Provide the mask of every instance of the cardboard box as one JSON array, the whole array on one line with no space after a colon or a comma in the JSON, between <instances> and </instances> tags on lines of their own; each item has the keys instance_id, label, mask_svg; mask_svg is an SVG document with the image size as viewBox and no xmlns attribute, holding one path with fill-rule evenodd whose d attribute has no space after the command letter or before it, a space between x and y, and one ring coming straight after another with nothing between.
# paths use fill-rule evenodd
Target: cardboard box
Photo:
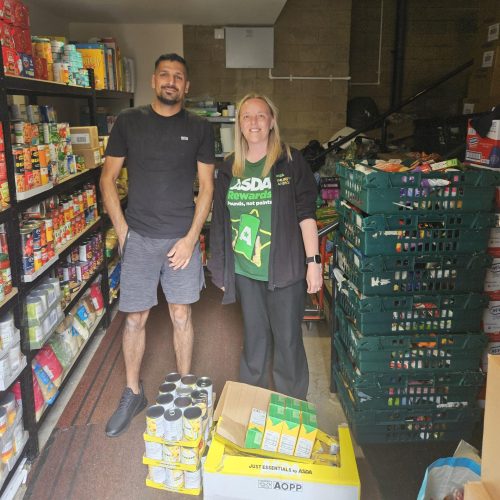
<instances>
[{"instance_id":1,"label":"cardboard box","mask_svg":"<svg viewBox=\"0 0 500 500\"><path fill-rule=\"evenodd\" d=\"M12 76L20 76L22 68L22 63L20 58L18 54L14 49L7 47L2 47L2 51L4 68L4 74Z\"/></svg>"},{"instance_id":2,"label":"cardboard box","mask_svg":"<svg viewBox=\"0 0 500 500\"><path fill-rule=\"evenodd\" d=\"M469 97L482 98L489 96L500 94L500 43L493 43L484 45L476 54L474 59L475 63L474 67L469 77L468 88L467 94Z\"/></svg>"},{"instance_id":3,"label":"cardboard box","mask_svg":"<svg viewBox=\"0 0 500 500\"><path fill-rule=\"evenodd\" d=\"M23 77L30 78L34 78L35 76L35 72L33 59L31 55L27 54L19 53L19 58L20 56L22 66L21 75Z\"/></svg>"},{"instance_id":4,"label":"cardboard box","mask_svg":"<svg viewBox=\"0 0 500 500\"><path fill-rule=\"evenodd\" d=\"M471 120L469 120L467 136L466 142L467 146L465 158L465 161L474 164L483 165L492 168L500 168L500 120L493 120L491 127L488 133L487 137L481 137L471 125Z\"/></svg>"},{"instance_id":5,"label":"cardboard box","mask_svg":"<svg viewBox=\"0 0 500 500\"><path fill-rule=\"evenodd\" d=\"M349 429L345 425L338 428L340 448L339 453L339 466L318 464L308 459L267 452L263 450L249 450L244 448L246 431L252 408L258 408L265 411L269 406L271 391L257 387L235 382L227 382L225 386L214 414L214 418L217 422L212 442L205 462L203 478L204 500L279 499L283 498L312 499L334 498L338 500L358 500L360 493L360 483Z\"/></svg>"},{"instance_id":6,"label":"cardboard box","mask_svg":"<svg viewBox=\"0 0 500 500\"><path fill-rule=\"evenodd\" d=\"M95 148L82 149L74 150L74 154L78 155L83 157L85 164L85 168L91 169L100 166L102 160L99 147Z\"/></svg>"},{"instance_id":7,"label":"cardboard box","mask_svg":"<svg viewBox=\"0 0 500 500\"><path fill-rule=\"evenodd\" d=\"M86 149L99 147L99 143L98 130L96 126L84 126L80 127L70 127L71 141L74 150L79 149Z\"/></svg>"},{"instance_id":8,"label":"cardboard box","mask_svg":"<svg viewBox=\"0 0 500 500\"><path fill-rule=\"evenodd\" d=\"M484 423L482 453L481 474L481 482L470 482L465 485L464 494L464 500L495 500L500 498L500 474L499 461L500 435L497 430L498 424L498 416L500 413L500 356L488 355L488 367Z\"/></svg>"}]
</instances>

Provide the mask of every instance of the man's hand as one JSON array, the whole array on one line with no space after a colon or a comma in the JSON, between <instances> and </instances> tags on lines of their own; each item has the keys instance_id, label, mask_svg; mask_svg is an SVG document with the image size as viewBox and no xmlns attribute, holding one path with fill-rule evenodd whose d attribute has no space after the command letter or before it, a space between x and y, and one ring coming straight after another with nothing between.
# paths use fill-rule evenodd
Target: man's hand
<instances>
[{"instance_id":1,"label":"man's hand","mask_svg":"<svg viewBox=\"0 0 500 500\"><path fill-rule=\"evenodd\" d=\"M117 231L118 241L120 253L121 255L123 254L123 250L126 240L129 228L128 227L126 224L120 232Z\"/></svg>"},{"instance_id":2,"label":"man's hand","mask_svg":"<svg viewBox=\"0 0 500 500\"><path fill-rule=\"evenodd\" d=\"M185 269L188 265L190 261L196 242L192 242L191 240L185 237L178 240L168 253L167 256L170 262L169 266L175 270L180 269Z\"/></svg>"}]
</instances>

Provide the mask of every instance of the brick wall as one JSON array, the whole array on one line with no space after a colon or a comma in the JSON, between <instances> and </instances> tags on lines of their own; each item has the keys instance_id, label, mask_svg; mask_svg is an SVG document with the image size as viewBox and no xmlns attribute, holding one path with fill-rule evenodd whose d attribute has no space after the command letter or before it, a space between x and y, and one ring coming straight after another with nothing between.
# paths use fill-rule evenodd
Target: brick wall
<instances>
[{"instance_id":1,"label":"brick wall","mask_svg":"<svg viewBox=\"0 0 500 500\"><path fill-rule=\"evenodd\" d=\"M190 67L191 95L199 97L207 96L224 101L236 101L249 92L254 91L266 94L276 103L280 111L280 128L285 141L299 148L304 146L311 139L326 141L338 130L344 126L348 87L347 81L307 80L270 80L267 69L225 69L225 40L214 40L214 26L184 26L184 54ZM349 54L351 11L351 0L288 0L274 27L274 61L273 76L345 76L349 74Z\"/></svg>"}]
</instances>

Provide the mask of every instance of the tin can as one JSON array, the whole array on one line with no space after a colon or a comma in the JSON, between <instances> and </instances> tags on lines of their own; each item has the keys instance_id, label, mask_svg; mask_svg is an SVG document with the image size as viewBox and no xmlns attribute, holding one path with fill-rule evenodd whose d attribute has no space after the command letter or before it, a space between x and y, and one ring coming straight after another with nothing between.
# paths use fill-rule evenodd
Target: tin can
<instances>
[{"instance_id":1,"label":"tin can","mask_svg":"<svg viewBox=\"0 0 500 500\"><path fill-rule=\"evenodd\" d=\"M180 386L181 376L179 373L175 372L170 372L165 378L165 382L169 383L173 383L178 387Z\"/></svg>"},{"instance_id":2,"label":"tin can","mask_svg":"<svg viewBox=\"0 0 500 500\"><path fill-rule=\"evenodd\" d=\"M164 411L163 407L158 405L153 406L149 407L146 413L146 430L147 434L153 436L158 437L162 437L164 434L164 428L163 421Z\"/></svg>"},{"instance_id":3,"label":"tin can","mask_svg":"<svg viewBox=\"0 0 500 500\"><path fill-rule=\"evenodd\" d=\"M164 467L154 466L149 465L148 468L148 474L149 478L152 482L160 484L164 484L166 479L166 470L168 470Z\"/></svg>"},{"instance_id":4,"label":"tin can","mask_svg":"<svg viewBox=\"0 0 500 500\"><path fill-rule=\"evenodd\" d=\"M177 396L180 397L191 397L192 389L189 387L178 387L177 390Z\"/></svg>"},{"instance_id":5,"label":"tin can","mask_svg":"<svg viewBox=\"0 0 500 500\"><path fill-rule=\"evenodd\" d=\"M161 394L157 397L156 402L156 404L161 406L166 410L167 410L174 407L174 402L173 404L174 399L174 395L172 394Z\"/></svg>"},{"instance_id":6,"label":"tin can","mask_svg":"<svg viewBox=\"0 0 500 500\"><path fill-rule=\"evenodd\" d=\"M174 464L181 462L181 447L178 445L168 445L164 444L162 449L163 453L162 459L165 463Z\"/></svg>"},{"instance_id":7,"label":"tin can","mask_svg":"<svg viewBox=\"0 0 500 500\"><path fill-rule=\"evenodd\" d=\"M41 249L36 250L36 248L33 252L34 272L38 271L43 265L42 257L42 253Z\"/></svg>"},{"instance_id":8,"label":"tin can","mask_svg":"<svg viewBox=\"0 0 500 500\"><path fill-rule=\"evenodd\" d=\"M187 375L181 377L181 387L188 387L192 389L192 390L196 389L197 376L190 374Z\"/></svg>"},{"instance_id":9,"label":"tin can","mask_svg":"<svg viewBox=\"0 0 500 500\"><path fill-rule=\"evenodd\" d=\"M198 448L196 447L182 447L181 450L181 463L187 465L196 465L198 462Z\"/></svg>"},{"instance_id":10,"label":"tin can","mask_svg":"<svg viewBox=\"0 0 500 500\"><path fill-rule=\"evenodd\" d=\"M54 238L53 231L53 220L50 218L46 218L42 220L45 226L46 242L52 242Z\"/></svg>"},{"instance_id":11,"label":"tin can","mask_svg":"<svg viewBox=\"0 0 500 500\"><path fill-rule=\"evenodd\" d=\"M14 452L14 446L13 440L12 433L7 433L2 437L1 450L1 459L3 463L8 463L9 459L13 456Z\"/></svg>"},{"instance_id":12,"label":"tin can","mask_svg":"<svg viewBox=\"0 0 500 500\"><path fill-rule=\"evenodd\" d=\"M23 268L24 274L28 275L33 273L34 269L33 246L33 236L32 227L26 224L20 228L21 241L21 245L23 261Z\"/></svg>"},{"instance_id":13,"label":"tin can","mask_svg":"<svg viewBox=\"0 0 500 500\"><path fill-rule=\"evenodd\" d=\"M211 407L213 403L213 385L211 379L208 377L201 377L197 380L196 385L198 389L204 389L207 391L208 397L208 407Z\"/></svg>"},{"instance_id":14,"label":"tin can","mask_svg":"<svg viewBox=\"0 0 500 500\"><path fill-rule=\"evenodd\" d=\"M8 426L12 426L15 420L16 414L17 414L16 409L16 400L14 394L8 391L2 399L0 406L1 407L5 408L7 414Z\"/></svg>"},{"instance_id":15,"label":"tin can","mask_svg":"<svg viewBox=\"0 0 500 500\"><path fill-rule=\"evenodd\" d=\"M37 321L44 315L45 311L41 297L39 296L28 295L26 299L26 313L28 321Z\"/></svg>"},{"instance_id":16,"label":"tin can","mask_svg":"<svg viewBox=\"0 0 500 500\"><path fill-rule=\"evenodd\" d=\"M196 490L201 488L201 469L199 468L195 471L184 471L184 488L188 490Z\"/></svg>"},{"instance_id":17,"label":"tin can","mask_svg":"<svg viewBox=\"0 0 500 500\"><path fill-rule=\"evenodd\" d=\"M176 388L175 384L171 383L164 383L160 385L159 390L159 394L172 394L175 398L176 394Z\"/></svg>"},{"instance_id":18,"label":"tin can","mask_svg":"<svg viewBox=\"0 0 500 500\"><path fill-rule=\"evenodd\" d=\"M165 411L164 416L164 440L171 442L181 441L183 438L183 434L182 411L177 408L172 408Z\"/></svg>"},{"instance_id":19,"label":"tin can","mask_svg":"<svg viewBox=\"0 0 500 500\"><path fill-rule=\"evenodd\" d=\"M4 379L8 378L10 376L11 370L10 365L9 356L4 356L6 357L0 358L0 376Z\"/></svg>"},{"instance_id":20,"label":"tin can","mask_svg":"<svg viewBox=\"0 0 500 500\"><path fill-rule=\"evenodd\" d=\"M202 418L205 419L207 415L208 399L208 392L204 389L196 390L191 393L191 397L193 405L199 407L202 411Z\"/></svg>"},{"instance_id":21,"label":"tin can","mask_svg":"<svg viewBox=\"0 0 500 500\"><path fill-rule=\"evenodd\" d=\"M0 408L0 437L1 435L2 437L7 429L7 413L5 409L4 408Z\"/></svg>"},{"instance_id":22,"label":"tin can","mask_svg":"<svg viewBox=\"0 0 500 500\"><path fill-rule=\"evenodd\" d=\"M180 396L182 397L176 397L174 400L174 406L179 409L183 412L188 408L192 406L192 401L190 397L184 396Z\"/></svg>"},{"instance_id":23,"label":"tin can","mask_svg":"<svg viewBox=\"0 0 500 500\"><path fill-rule=\"evenodd\" d=\"M163 458L163 445L160 443L149 441L145 441L145 456L148 458L155 460L162 460Z\"/></svg>"},{"instance_id":24,"label":"tin can","mask_svg":"<svg viewBox=\"0 0 500 500\"><path fill-rule=\"evenodd\" d=\"M87 240L80 245L79 246L79 261L84 262L91 262L92 260L92 251L91 242Z\"/></svg>"},{"instance_id":25,"label":"tin can","mask_svg":"<svg viewBox=\"0 0 500 500\"><path fill-rule=\"evenodd\" d=\"M173 489L179 489L183 487L184 481L184 471L176 469L165 468L166 473L165 481L164 485L168 488Z\"/></svg>"},{"instance_id":26,"label":"tin can","mask_svg":"<svg viewBox=\"0 0 500 500\"><path fill-rule=\"evenodd\" d=\"M195 406L193 407L185 408L183 415L183 430L185 440L195 441L201 437L202 429L202 411L199 407Z\"/></svg>"}]
</instances>

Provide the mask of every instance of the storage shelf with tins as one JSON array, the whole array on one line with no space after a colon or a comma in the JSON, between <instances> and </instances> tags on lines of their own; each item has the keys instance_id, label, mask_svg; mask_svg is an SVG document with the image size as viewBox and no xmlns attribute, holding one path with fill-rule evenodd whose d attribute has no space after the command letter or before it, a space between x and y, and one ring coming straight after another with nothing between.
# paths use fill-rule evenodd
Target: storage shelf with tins
<instances>
[{"instance_id":1,"label":"storage shelf with tins","mask_svg":"<svg viewBox=\"0 0 500 500\"><path fill-rule=\"evenodd\" d=\"M36 111L39 98L43 98L43 110L60 105L62 113L72 122L78 123L80 119L70 118L71 110L62 103L77 101L85 102L89 110L90 125L95 126L97 122L97 101L112 99L126 107L133 105L133 94L113 91L96 91L93 79L93 71L89 71L91 87L81 87L34 79L9 76L4 75L3 53L0 53L0 194L0 224L6 224L12 268L12 289L7 292L3 301L0 293L0 324L6 314L12 313L15 326L21 330L20 343L27 367L22 370L13 386L17 386L20 380L23 390L18 392L23 401L24 413L24 426L30 436L22 454L32 461L37 455L40 418L35 407L35 393L31 365L40 352L45 352L46 343L51 344L54 337L49 331L58 327L54 324L60 320L59 328L65 323L65 314L89 293L95 280L100 276L101 290L103 307L96 324L106 326L109 322L107 304L109 295L106 257L84 282L70 294L69 299L59 305L61 313L57 312L46 324L47 328L37 344L30 345L29 330L23 326L23 305L30 294L52 276L58 263L62 263L71 252L72 246L79 244L93 231L104 231L103 220L95 218L85 223L84 228L64 243L55 248L52 256L44 259L35 276L23 271L20 225L22 213L51 197L63 197L84 184L91 183L98 187L100 168L83 169L74 167L60 169L63 165L58 163L53 177L38 183L29 178L17 196L16 181L16 164L12 154L13 146L20 146L27 136L15 136L30 130L20 122L33 125L37 120L23 119L23 115L13 117L9 115L9 102L21 102L21 98L12 96L26 96L26 112ZM56 119L44 119L37 122L38 133L52 131L52 140L43 143L50 148L49 154L54 153L52 144L56 144ZM0 473L0 482L3 476L4 483L0 485L0 496L5 490L13 474L6 477ZM67 372L69 373L77 366L84 348L82 346ZM73 160L70 156L72 151L64 151L66 161ZM62 152L63 140L56 147L57 153ZM33 149L32 153L36 165L38 152ZM36 139L28 142L30 147L38 144ZM6 175L6 180L1 177L2 164ZM50 161L62 161L58 154ZM19 164L17 173L20 178L21 169ZM30 350L36 345L40 345L39 349ZM96 201L100 206L100 200L96 195ZM103 211L99 205L99 215Z\"/></svg>"},{"instance_id":2,"label":"storage shelf with tins","mask_svg":"<svg viewBox=\"0 0 500 500\"><path fill-rule=\"evenodd\" d=\"M215 156L217 160L223 160L225 156L232 152L234 149L234 131L235 117L217 116L219 117L207 117L208 121L214 124L215 144Z\"/></svg>"}]
</instances>

